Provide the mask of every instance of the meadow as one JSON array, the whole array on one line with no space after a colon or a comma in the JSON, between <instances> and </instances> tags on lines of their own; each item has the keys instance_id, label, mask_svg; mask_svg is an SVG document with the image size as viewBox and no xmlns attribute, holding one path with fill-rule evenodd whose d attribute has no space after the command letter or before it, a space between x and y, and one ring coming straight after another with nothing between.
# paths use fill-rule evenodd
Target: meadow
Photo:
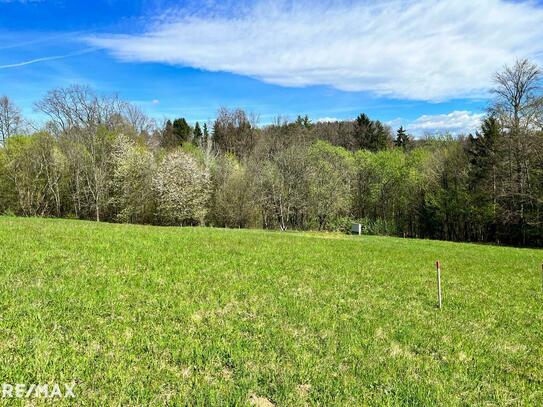
<instances>
[{"instance_id":1,"label":"meadow","mask_svg":"<svg viewBox=\"0 0 543 407\"><path fill-rule=\"evenodd\" d=\"M76 383L77 405L311 405L543 405L543 296L541 276L542 250L383 237L202 228L178 228L95 223L83 221L0 217L0 380L4 383ZM436 309L435 260L442 261L443 309ZM30 400L9 400L22 405ZM74 404L73 399L55 403Z\"/></svg>"}]
</instances>

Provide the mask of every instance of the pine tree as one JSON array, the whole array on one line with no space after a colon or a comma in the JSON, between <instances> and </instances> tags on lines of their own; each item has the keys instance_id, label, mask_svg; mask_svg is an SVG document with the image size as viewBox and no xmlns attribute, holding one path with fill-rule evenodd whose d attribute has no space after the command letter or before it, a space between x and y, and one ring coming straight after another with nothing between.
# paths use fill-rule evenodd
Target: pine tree
<instances>
[{"instance_id":1,"label":"pine tree","mask_svg":"<svg viewBox=\"0 0 543 407\"><path fill-rule=\"evenodd\" d=\"M174 120L173 125L173 131L175 138L175 142L176 146L179 146L186 142L190 140L192 133L192 129L185 119L186 118L179 118Z\"/></svg>"},{"instance_id":2,"label":"pine tree","mask_svg":"<svg viewBox=\"0 0 543 407\"><path fill-rule=\"evenodd\" d=\"M208 128L206 123L204 123L203 128L203 138L204 144L208 145L207 144L209 139L209 133Z\"/></svg>"},{"instance_id":3,"label":"pine tree","mask_svg":"<svg viewBox=\"0 0 543 407\"><path fill-rule=\"evenodd\" d=\"M479 224L484 226L484 235L480 236L480 240L494 239L497 231L498 201L497 203L499 182L498 175L499 165L501 129L497 120L492 116L485 119L481 126L481 133L477 132L475 137L469 134L466 145L467 155L470 164L469 171L469 189L471 194L472 200L473 211Z\"/></svg>"},{"instance_id":4,"label":"pine tree","mask_svg":"<svg viewBox=\"0 0 543 407\"><path fill-rule=\"evenodd\" d=\"M498 163L498 153L497 155L498 140L501 134L500 126L497 120L492 116L485 119L481 126L481 133L477 132L475 137L469 134L467 151L472 166L472 170L474 177L474 181L480 182L489 176Z\"/></svg>"},{"instance_id":5,"label":"pine tree","mask_svg":"<svg viewBox=\"0 0 543 407\"><path fill-rule=\"evenodd\" d=\"M165 124L164 128L162 131L160 142L160 146L164 148L170 148L174 146L175 144L175 137L173 131L173 126L171 121L167 120Z\"/></svg>"},{"instance_id":6,"label":"pine tree","mask_svg":"<svg viewBox=\"0 0 543 407\"><path fill-rule=\"evenodd\" d=\"M354 129L354 134L355 144L357 149L364 149L375 152L386 149L388 148L391 137L387 128L379 121L372 121L366 114L362 113L356 118Z\"/></svg>"},{"instance_id":7,"label":"pine tree","mask_svg":"<svg viewBox=\"0 0 543 407\"><path fill-rule=\"evenodd\" d=\"M411 139L406 130L405 130L402 125L397 131L397 135L395 140L394 142L395 146L399 148L403 148L405 150L407 149L409 144L411 141Z\"/></svg>"},{"instance_id":8,"label":"pine tree","mask_svg":"<svg viewBox=\"0 0 543 407\"><path fill-rule=\"evenodd\" d=\"M377 151L386 150L392 143L392 136L390 132L390 128L386 127L379 121L374 121L374 131L371 135L369 149L372 151Z\"/></svg>"},{"instance_id":9,"label":"pine tree","mask_svg":"<svg viewBox=\"0 0 543 407\"><path fill-rule=\"evenodd\" d=\"M313 126L313 124L307 115L303 116L298 115L295 123L299 126L306 129L310 130Z\"/></svg>"},{"instance_id":10,"label":"pine tree","mask_svg":"<svg viewBox=\"0 0 543 407\"><path fill-rule=\"evenodd\" d=\"M197 146L201 144L202 140L203 133L198 122L196 122L195 125L193 133L193 144Z\"/></svg>"}]
</instances>

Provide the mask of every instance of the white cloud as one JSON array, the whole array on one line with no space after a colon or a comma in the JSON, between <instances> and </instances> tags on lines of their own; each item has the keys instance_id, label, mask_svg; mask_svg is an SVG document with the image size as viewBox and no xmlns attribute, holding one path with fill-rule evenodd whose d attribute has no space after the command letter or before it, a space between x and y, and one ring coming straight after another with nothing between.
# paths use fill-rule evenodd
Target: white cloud
<instances>
[{"instance_id":1,"label":"white cloud","mask_svg":"<svg viewBox=\"0 0 543 407\"><path fill-rule=\"evenodd\" d=\"M157 19L146 32L136 35L104 35L84 38L88 43L105 49L121 60L155 62L194 67L212 71L223 71L249 76L271 83L286 86L328 85L344 91L367 91L390 97L437 101L460 97L480 97L485 95L494 72L517 58L531 57L541 62L543 53L543 8L531 1L479 0L396 0L351 2L346 0L328 1L317 4L308 1L258 0L253 6L232 8L229 15L222 10L215 12L206 9L205 13L169 12L170 17Z\"/></svg>"},{"instance_id":2,"label":"white cloud","mask_svg":"<svg viewBox=\"0 0 543 407\"><path fill-rule=\"evenodd\" d=\"M317 119L317 122L336 122L341 121L337 118L333 117L322 117Z\"/></svg>"},{"instance_id":3,"label":"white cloud","mask_svg":"<svg viewBox=\"0 0 543 407\"><path fill-rule=\"evenodd\" d=\"M426 133L447 132L454 134L465 134L470 132L474 132L479 128L484 115L483 113L474 113L467 111L454 111L448 114L430 115L424 115L407 125L407 130L417 135Z\"/></svg>"},{"instance_id":4,"label":"white cloud","mask_svg":"<svg viewBox=\"0 0 543 407\"><path fill-rule=\"evenodd\" d=\"M396 118L394 119L386 122L384 123L392 128L396 128L399 127L403 125L404 121L402 118Z\"/></svg>"},{"instance_id":5,"label":"white cloud","mask_svg":"<svg viewBox=\"0 0 543 407\"><path fill-rule=\"evenodd\" d=\"M152 105L156 105L160 104L160 100L156 99L154 99L151 101Z\"/></svg>"}]
</instances>

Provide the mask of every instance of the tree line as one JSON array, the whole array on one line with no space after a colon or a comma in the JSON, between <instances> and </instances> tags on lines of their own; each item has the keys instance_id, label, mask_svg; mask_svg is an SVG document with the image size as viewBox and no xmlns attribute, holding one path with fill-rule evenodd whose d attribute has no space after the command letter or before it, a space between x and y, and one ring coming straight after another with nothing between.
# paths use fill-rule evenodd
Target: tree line
<instances>
[{"instance_id":1,"label":"tree line","mask_svg":"<svg viewBox=\"0 0 543 407\"><path fill-rule=\"evenodd\" d=\"M474 135L434 135L415 140L402 127L395 132L388 126L361 113L355 120L314 123L306 116L292 121L279 118L271 125L258 126L256 118L239 109L220 109L214 122L191 125L182 117L158 126L138 108L115 97L98 95L88 87L76 86L51 90L34 107L49 119L41 128L30 130L19 110L8 97L0 97L0 212L28 216L47 216L162 225L208 225L217 227L316 230L348 230L351 222L362 223L364 233L412 237L539 246L543 244L543 99L540 86L541 70L528 60L522 60L496 74L492 102L479 130Z\"/></svg>"}]
</instances>

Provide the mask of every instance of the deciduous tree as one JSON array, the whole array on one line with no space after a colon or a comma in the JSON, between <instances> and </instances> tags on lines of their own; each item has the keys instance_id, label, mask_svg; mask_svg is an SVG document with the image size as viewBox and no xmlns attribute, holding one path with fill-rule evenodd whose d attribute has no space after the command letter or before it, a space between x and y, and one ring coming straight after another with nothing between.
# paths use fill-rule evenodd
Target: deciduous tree
<instances>
[{"instance_id":1,"label":"deciduous tree","mask_svg":"<svg viewBox=\"0 0 543 407\"><path fill-rule=\"evenodd\" d=\"M3 145L8 138L12 136L17 134L20 130L22 125L22 117L20 109L6 96L2 96L0 99L0 145Z\"/></svg>"}]
</instances>

